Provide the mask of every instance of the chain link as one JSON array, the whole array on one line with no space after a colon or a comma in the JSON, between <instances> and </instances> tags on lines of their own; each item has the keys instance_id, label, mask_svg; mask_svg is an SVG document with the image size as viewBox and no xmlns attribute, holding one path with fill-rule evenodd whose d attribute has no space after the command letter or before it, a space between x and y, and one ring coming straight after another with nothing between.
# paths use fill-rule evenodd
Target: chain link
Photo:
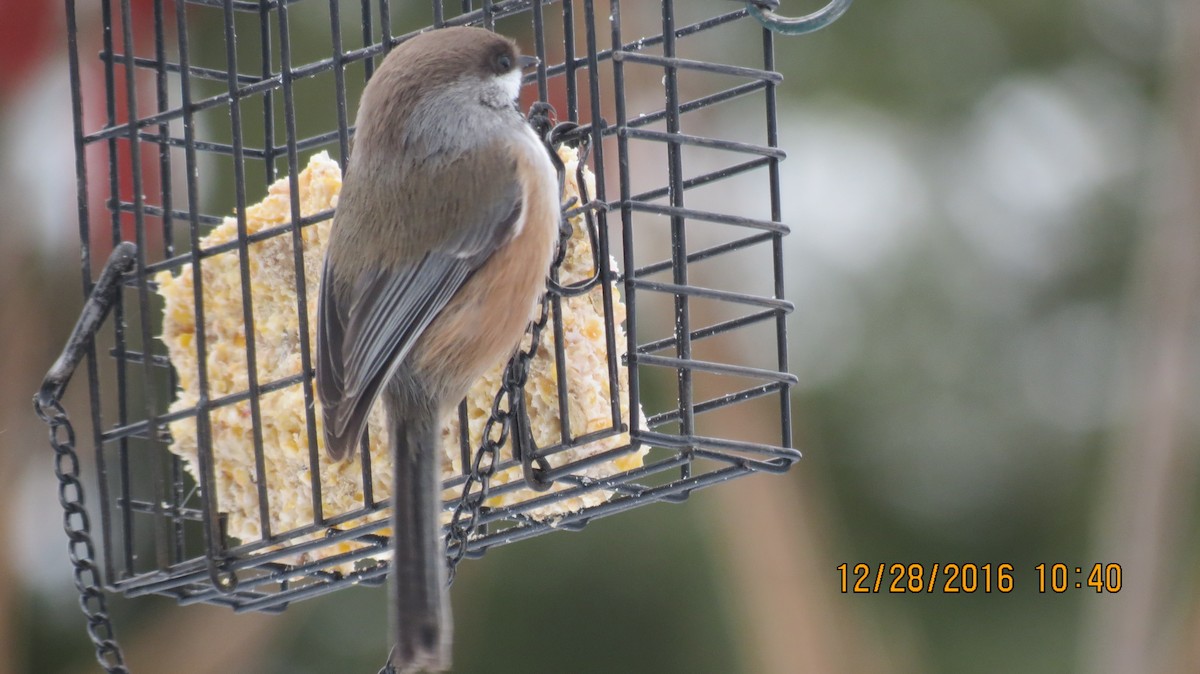
<instances>
[{"instance_id":1,"label":"chain link","mask_svg":"<svg viewBox=\"0 0 1200 674\"><path fill-rule=\"evenodd\" d=\"M35 401L35 409L38 415L49 427L50 444L55 453L54 471L59 483L58 493L63 512L63 526L68 538L68 555L74 570L74 583L80 594L80 606L87 620L87 631L95 647L97 659L106 672L113 674L128 674L122 652L116 640L114 628L107 611L100 570L95 561L95 547L90 531L90 521L84 505L83 487L79 477L79 461L75 446L75 431L61 403L55 398L46 399L39 396Z\"/></svg>"},{"instance_id":2,"label":"chain link","mask_svg":"<svg viewBox=\"0 0 1200 674\"><path fill-rule=\"evenodd\" d=\"M453 583L458 565L466 555L468 540L477 527L481 516L486 509L484 505L489 495L490 481L499 462L499 451L508 440L516 411L520 405L517 398L524 395L523 389L528 377L529 365L537 351L541 334L549 319L549 293L541 297L539 317L527 329L531 339L528 349L519 350L507 364L503 377L503 384L494 396L489 417L485 425L481 444L475 454L462 489L462 497L455 507L446 537L448 573L449 582Z\"/></svg>"}]
</instances>

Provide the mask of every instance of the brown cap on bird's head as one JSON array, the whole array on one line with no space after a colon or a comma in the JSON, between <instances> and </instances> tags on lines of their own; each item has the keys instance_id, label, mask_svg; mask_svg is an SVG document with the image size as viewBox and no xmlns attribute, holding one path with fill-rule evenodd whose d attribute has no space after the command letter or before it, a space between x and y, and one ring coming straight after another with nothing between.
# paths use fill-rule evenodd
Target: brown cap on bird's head
<instances>
[{"instance_id":1,"label":"brown cap on bird's head","mask_svg":"<svg viewBox=\"0 0 1200 674\"><path fill-rule=\"evenodd\" d=\"M465 75L473 75L479 78L501 76L530 64L528 60L522 62L517 44L507 37L479 28L469 27L452 27L421 33L398 45L386 58L380 68L380 74L394 64L398 67L418 70L422 77L434 83L446 82L458 79Z\"/></svg>"},{"instance_id":2,"label":"brown cap on bird's head","mask_svg":"<svg viewBox=\"0 0 1200 674\"><path fill-rule=\"evenodd\" d=\"M397 131L395 124L405 125L416 106L429 102L430 97L443 98L442 111L453 110L460 105L480 102L490 107L501 108L511 107L519 94L523 69L539 63L537 58L522 56L515 42L506 37L480 28L468 27L452 27L421 33L400 44L387 55L364 90L356 122L358 138L386 144Z\"/></svg>"}]
</instances>

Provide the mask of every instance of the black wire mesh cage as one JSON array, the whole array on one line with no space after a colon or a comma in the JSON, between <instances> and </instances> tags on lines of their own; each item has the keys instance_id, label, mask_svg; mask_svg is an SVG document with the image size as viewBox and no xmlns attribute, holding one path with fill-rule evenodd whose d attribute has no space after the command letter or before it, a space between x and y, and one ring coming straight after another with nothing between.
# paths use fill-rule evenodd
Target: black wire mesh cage
<instances>
[{"instance_id":1,"label":"black wire mesh cage","mask_svg":"<svg viewBox=\"0 0 1200 674\"><path fill-rule=\"evenodd\" d=\"M814 31L837 18L849 3L838 0L804 19L786 20L772 12L775 2L643 3L592 0L398 3L381 0L182 0L156 2L148 15L129 0L100 3L102 35L83 35L74 0L67 0L86 308L76 332L36 400L55 446L77 583L86 596L104 589L268 611L349 584L381 582L386 574L388 488L374 473L387 458L365 446L355 462L335 467L323 462L311 383L314 271L353 137L353 111L358 94L387 50L429 26L478 25L511 35L542 62L527 78L522 104L559 159L564 188L564 246L539 315L518 356L465 400L445 430L448 555L454 560L555 529L578 529L597 517L656 501L681 501L698 488L759 471L783 472L798 459L790 429L784 267L776 92L774 34ZM75 365L87 363L103 565L95 567L70 423L58 400ZM104 73L103 120L90 125L79 75L88 45L97 43ZM98 355L95 334L112 308L111 350ZM113 255L98 277L92 251L98 241L112 241ZM753 419L754 437L736 437L747 419Z\"/></svg>"}]
</instances>

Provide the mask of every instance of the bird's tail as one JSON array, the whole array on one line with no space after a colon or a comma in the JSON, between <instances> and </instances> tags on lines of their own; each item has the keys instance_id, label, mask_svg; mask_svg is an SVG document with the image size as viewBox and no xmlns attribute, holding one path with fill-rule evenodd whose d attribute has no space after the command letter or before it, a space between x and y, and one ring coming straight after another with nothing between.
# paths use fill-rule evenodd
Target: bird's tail
<instances>
[{"instance_id":1,"label":"bird's tail","mask_svg":"<svg viewBox=\"0 0 1200 674\"><path fill-rule=\"evenodd\" d=\"M448 670L451 663L452 625L448 593L446 564L440 532L441 490L441 453L438 448L435 415L428 413L406 414L403 405L388 404L388 420L394 457L394 497L392 521L392 543L394 555L392 565L393 619L396 641L391 657L392 666L398 674L423 671L440 672Z\"/></svg>"}]
</instances>

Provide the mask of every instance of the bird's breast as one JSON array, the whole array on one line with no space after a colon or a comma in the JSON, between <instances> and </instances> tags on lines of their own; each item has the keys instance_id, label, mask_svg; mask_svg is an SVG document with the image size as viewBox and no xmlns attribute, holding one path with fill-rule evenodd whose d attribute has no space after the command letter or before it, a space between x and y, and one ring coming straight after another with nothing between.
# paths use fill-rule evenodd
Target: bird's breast
<instances>
[{"instance_id":1,"label":"bird's breast","mask_svg":"<svg viewBox=\"0 0 1200 674\"><path fill-rule=\"evenodd\" d=\"M524 188L522 211L513 227L513 234L474 273L422 336L422 346L414 356L414 366L431 376L426 379L445 383L447 403L457 401L474 381L490 368L511 356L528 325L545 284L557 237L560 214L557 176L544 147L531 131L522 134L513 143L518 175Z\"/></svg>"}]
</instances>

